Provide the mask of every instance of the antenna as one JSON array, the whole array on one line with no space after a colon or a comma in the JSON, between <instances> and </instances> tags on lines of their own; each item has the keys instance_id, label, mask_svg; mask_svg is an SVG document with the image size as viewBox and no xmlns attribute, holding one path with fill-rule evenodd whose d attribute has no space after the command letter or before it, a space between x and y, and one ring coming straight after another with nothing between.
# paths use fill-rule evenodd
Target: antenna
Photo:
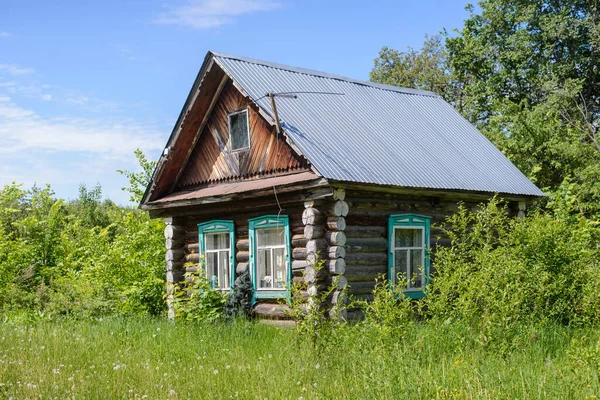
<instances>
[{"instance_id":1,"label":"antenna","mask_svg":"<svg viewBox=\"0 0 600 400\"><path fill-rule=\"evenodd\" d=\"M344 93L328 92L321 92L301 91L296 92L282 92L278 93L270 92L266 94L262 97L256 100L255 102L265 97L269 97L273 113L273 117L275 121L276 131L276 151L277 163L279 160L279 137L281 134L281 127L276 106L275 97L287 98L296 99L298 98L297 94L312 94L335 95L344 95ZM276 190L276 185L273 185L273 189L275 198L278 206L279 207L278 218L283 210L279 201ZM277 177L277 169L274 176Z\"/></svg>"}]
</instances>

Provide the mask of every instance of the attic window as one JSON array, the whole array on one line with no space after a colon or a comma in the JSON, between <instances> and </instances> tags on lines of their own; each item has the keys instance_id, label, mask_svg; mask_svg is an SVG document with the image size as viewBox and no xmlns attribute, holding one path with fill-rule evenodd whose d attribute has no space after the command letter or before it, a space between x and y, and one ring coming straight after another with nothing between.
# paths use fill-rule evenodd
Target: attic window
<instances>
[{"instance_id":1,"label":"attic window","mask_svg":"<svg viewBox=\"0 0 600 400\"><path fill-rule=\"evenodd\" d=\"M230 147L232 151L249 148L249 144L248 113L246 109L241 111L235 112L228 115L229 121L230 143Z\"/></svg>"}]
</instances>

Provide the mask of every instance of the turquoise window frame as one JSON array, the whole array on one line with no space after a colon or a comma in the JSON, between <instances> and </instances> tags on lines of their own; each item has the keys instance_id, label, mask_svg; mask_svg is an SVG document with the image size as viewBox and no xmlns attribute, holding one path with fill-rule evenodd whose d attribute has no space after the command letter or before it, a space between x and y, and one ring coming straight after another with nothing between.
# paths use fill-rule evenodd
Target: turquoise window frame
<instances>
[{"instance_id":1,"label":"turquoise window frame","mask_svg":"<svg viewBox=\"0 0 600 400\"><path fill-rule=\"evenodd\" d=\"M253 288L253 292L252 303L254 304L257 299L268 298L289 298L290 286L292 272L291 263L291 242L289 221L289 217L285 215L266 215L254 218L248 220L249 224L249 237L250 259L250 271ZM284 240L285 245L287 277L286 288L282 290L265 290L257 291L257 285L256 256L257 251L256 244L256 231L260 229L279 227L284 227Z\"/></svg>"},{"instance_id":2,"label":"turquoise window frame","mask_svg":"<svg viewBox=\"0 0 600 400\"><path fill-rule=\"evenodd\" d=\"M404 289L405 296L416 299L425 297L427 286L430 280L430 249L429 251L430 235L431 217L423 215L409 213L407 214L397 214L389 216L388 223L388 279L394 286L396 283L396 276L394 264L394 230L397 228L419 228L423 229L424 235L423 251L424 257L424 266L423 289Z\"/></svg>"},{"instance_id":3,"label":"turquoise window frame","mask_svg":"<svg viewBox=\"0 0 600 400\"><path fill-rule=\"evenodd\" d=\"M205 260L205 234L224 233L229 233L230 239L230 253L229 257L230 267L230 282L229 286L231 291L235 281L235 273L236 269L235 260L235 230L233 221L225 220L212 220L198 225L199 255ZM206 263L202 262L202 268L206 275ZM211 288L214 282L210 282Z\"/></svg>"}]
</instances>

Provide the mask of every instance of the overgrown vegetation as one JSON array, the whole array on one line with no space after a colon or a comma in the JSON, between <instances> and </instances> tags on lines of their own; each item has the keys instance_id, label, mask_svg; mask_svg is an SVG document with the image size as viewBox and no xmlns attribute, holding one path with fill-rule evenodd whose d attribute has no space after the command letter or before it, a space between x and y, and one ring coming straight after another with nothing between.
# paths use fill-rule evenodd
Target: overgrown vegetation
<instances>
[{"instance_id":1,"label":"overgrown vegetation","mask_svg":"<svg viewBox=\"0 0 600 400\"><path fill-rule=\"evenodd\" d=\"M186 276L188 287L174 287L174 308L180 324L166 324L163 223L140 211L101 200L101 189L81 187L77 200L56 199L50 187L25 189L16 183L0 189L0 396L5 397L196 397L199 392L206 398L400 398L597 398L600 379L600 152L598 133L600 109L598 4L576 1L531 3L506 0L485 0L455 34L428 38L422 50L399 51L383 48L370 77L376 81L437 91L452 103L547 193L526 218L511 218L502 199L495 198L473 211L462 208L441 227L452 245L435 249L434 274L425 299L411 300L381 279L369 301L354 301L331 287L318 292L313 285L296 284L291 288L290 315L297 321L294 332L263 326L245 318L250 314L252 284L248 273L238 276L231 295L216 293L199 273ZM138 151L141 172L120 171L129 181L128 191L133 202L139 202L154 166ZM346 308L363 311L364 319L356 323L343 323ZM322 261L310 267L307 282L322 272ZM333 296L338 296L335 309L326 308Z\"/></svg>"}]
</instances>

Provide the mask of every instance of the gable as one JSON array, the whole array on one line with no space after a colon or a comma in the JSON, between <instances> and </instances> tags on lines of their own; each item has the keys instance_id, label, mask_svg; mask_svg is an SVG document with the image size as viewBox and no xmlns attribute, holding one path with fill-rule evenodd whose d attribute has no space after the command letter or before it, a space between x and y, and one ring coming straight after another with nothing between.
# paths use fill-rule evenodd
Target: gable
<instances>
[{"instance_id":1,"label":"gable","mask_svg":"<svg viewBox=\"0 0 600 400\"><path fill-rule=\"evenodd\" d=\"M304 168L305 164L285 142L283 137L277 137L275 128L269 125L250 102L235 86L232 81L228 80L223 87L216 101L209 117L199 136L187 163L178 178L175 189L178 190L226 181L245 179L280 171L290 171ZM241 110L247 110L248 116L249 148L235 151L231 149L229 120L228 115Z\"/></svg>"}]
</instances>

